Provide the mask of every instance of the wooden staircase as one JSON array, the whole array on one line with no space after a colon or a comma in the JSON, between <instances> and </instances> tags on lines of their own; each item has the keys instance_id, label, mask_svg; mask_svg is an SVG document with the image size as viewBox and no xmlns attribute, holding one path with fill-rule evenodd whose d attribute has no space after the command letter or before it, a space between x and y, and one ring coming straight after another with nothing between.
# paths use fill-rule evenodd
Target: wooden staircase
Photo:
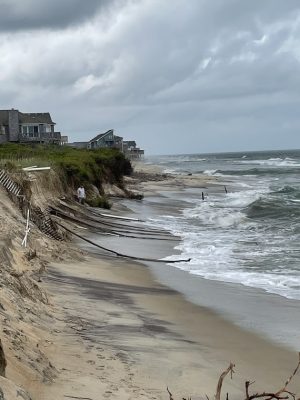
<instances>
[{"instance_id":1,"label":"wooden staircase","mask_svg":"<svg viewBox=\"0 0 300 400\"><path fill-rule=\"evenodd\" d=\"M22 189L20 185L13 181L9 176L4 170L0 170L0 183L8 192L10 194L19 198L19 205L22 211L24 217L26 218L26 214L29 207L30 213L30 221L34 223L39 229L42 232L51 238L59 241L64 240L62 236L58 231L55 222L51 219L50 215L49 210L43 211L38 207L31 206L29 202L22 193Z\"/></svg>"},{"instance_id":2,"label":"wooden staircase","mask_svg":"<svg viewBox=\"0 0 300 400\"><path fill-rule=\"evenodd\" d=\"M10 178L4 170L0 170L0 184L10 193L18 197L19 196L21 195L22 189L19 185Z\"/></svg>"},{"instance_id":3,"label":"wooden staircase","mask_svg":"<svg viewBox=\"0 0 300 400\"><path fill-rule=\"evenodd\" d=\"M39 229L42 232L51 238L60 241L64 240L63 239L62 235L57 231L57 227L55 223L51 218L48 210L44 211L42 211L39 207L35 207L31 206L30 209L30 219Z\"/></svg>"}]
</instances>

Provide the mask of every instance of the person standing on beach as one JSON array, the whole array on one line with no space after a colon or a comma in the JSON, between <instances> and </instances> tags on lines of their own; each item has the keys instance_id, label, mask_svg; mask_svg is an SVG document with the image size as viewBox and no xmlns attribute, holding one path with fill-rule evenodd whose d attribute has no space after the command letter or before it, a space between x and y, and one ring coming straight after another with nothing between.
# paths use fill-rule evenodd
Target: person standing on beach
<instances>
[{"instance_id":1,"label":"person standing on beach","mask_svg":"<svg viewBox=\"0 0 300 400\"><path fill-rule=\"evenodd\" d=\"M85 190L83 186L80 186L77 190L77 194L78 200L80 204L84 204L85 196L86 198L85 191Z\"/></svg>"}]
</instances>

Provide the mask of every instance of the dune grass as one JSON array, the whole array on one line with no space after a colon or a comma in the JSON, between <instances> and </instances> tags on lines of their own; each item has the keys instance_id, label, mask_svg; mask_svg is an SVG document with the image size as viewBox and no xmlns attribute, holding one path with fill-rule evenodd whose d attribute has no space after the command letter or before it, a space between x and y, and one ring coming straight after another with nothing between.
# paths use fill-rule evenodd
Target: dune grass
<instances>
[{"instance_id":1,"label":"dune grass","mask_svg":"<svg viewBox=\"0 0 300 400\"><path fill-rule=\"evenodd\" d=\"M67 186L75 189L80 185L84 185L87 189L92 185L96 186L103 196L102 183L111 183L123 188L123 175L131 175L132 169L130 161L117 149L108 148L93 150L72 148L67 146L24 145L22 144L9 143L0 145L0 168L16 171L24 167L33 166L50 166L58 172L63 183ZM92 204L97 206L108 207L108 203L104 196L95 199L91 199Z\"/></svg>"}]
</instances>

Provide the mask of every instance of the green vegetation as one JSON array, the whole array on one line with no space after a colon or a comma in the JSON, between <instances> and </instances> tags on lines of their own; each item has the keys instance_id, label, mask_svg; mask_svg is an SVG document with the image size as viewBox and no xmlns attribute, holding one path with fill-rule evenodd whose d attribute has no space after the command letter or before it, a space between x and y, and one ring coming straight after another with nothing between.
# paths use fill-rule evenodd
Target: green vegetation
<instances>
[{"instance_id":1,"label":"green vegetation","mask_svg":"<svg viewBox=\"0 0 300 400\"><path fill-rule=\"evenodd\" d=\"M101 196L99 197L94 198L90 199L87 199L86 202L89 206L93 207L97 207L106 209L110 209L111 207L111 205L105 196Z\"/></svg>"},{"instance_id":2,"label":"green vegetation","mask_svg":"<svg viewBox=\"0 0 300 400\"><path fill-rule=\"evenodd\" d=\"M11 170L17 168L34 165L39 166L50 166L58 172L65 184L75 189L81 184L86 186L93 185L97 187L102 195L102 183L106 182L123 187L123 175L130 175L132 171L132 167L130 161L117 149L100 149L94 150L80 149L76 149L66 146L61 146L27 145L9 143L0 145L0 167ZM100 206L108 207L110 203L103 197L90 201L95 201Z\"/></svg>"}]
</instances>

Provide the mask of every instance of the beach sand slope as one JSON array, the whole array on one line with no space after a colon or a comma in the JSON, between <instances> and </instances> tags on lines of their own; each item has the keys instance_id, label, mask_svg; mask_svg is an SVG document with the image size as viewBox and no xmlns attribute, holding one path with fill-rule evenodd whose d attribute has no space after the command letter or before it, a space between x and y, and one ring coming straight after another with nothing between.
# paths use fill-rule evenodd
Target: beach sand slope
<instances>
[{"instance_id":1,"label":"beach sand slope","mask_svg":"<svg viewBox=\"0 0 300 400\"><path fill-rule=\"evenodd\" d=\"M297 362L297 354L279 347L256 335L242 330L206 309L191 304L176 292L154 281L148 268L133 262L115 258L99 259L90 256L84 263L66 263L52 266L44 286L52 296L55 306L56 322L53 326L54 338L53 347L48 346L48 356L59 371L58 378L39 395L45 400L73 397L96 399L104 398L123 399L147 398L152 399L168 399L167 385L176 399L191 396L197 398L209 395L212 399L219 375L232 361L236 363L236 373L233 380L226 379L223 393L229 392L232 398L244 398L244 385L246 380L255 381L253 391L273 391L281 388ZM299 392L300 385L298 377L292 383L290 389Z\"/></svg>"}]
</instances>

